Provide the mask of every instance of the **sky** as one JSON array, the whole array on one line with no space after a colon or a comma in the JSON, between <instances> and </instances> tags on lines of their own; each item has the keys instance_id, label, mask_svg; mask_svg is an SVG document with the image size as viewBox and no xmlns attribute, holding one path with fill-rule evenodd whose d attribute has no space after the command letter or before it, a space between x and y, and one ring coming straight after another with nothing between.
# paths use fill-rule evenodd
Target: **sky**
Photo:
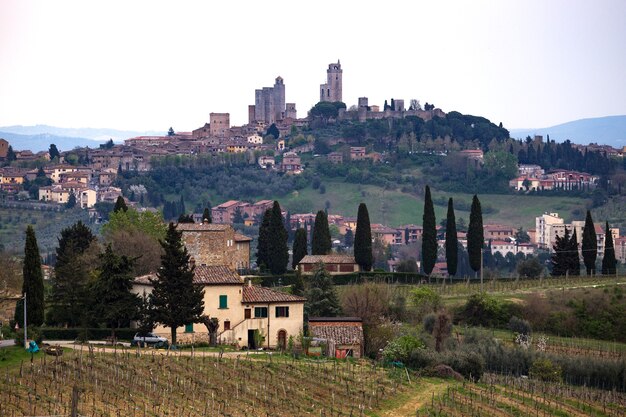
<instances>
[{"instance_id":1,"label":"sky","mask_svg":"<svg viewBox=\"0 0 626 417\"><path fill-rule=\"evenodd\" d=\"M570 0L348 1L168 1L0 0L0 126L45 124L62 127L85 127L136 130L164 130L190 131L208 122L210 112L230 112L232 126L247 123L247 106L254 103L254 89L272 85L279 74L286 82L286 102L295 102L300 118L319 100L319 85L325 82L328 63L342 60L344 101L349 106L368 96L370 105L394 98L432 103L443 110L483 116L510 129L544 127L582 118L626 114L626 0Z\"/></svg>"}]
</instances>

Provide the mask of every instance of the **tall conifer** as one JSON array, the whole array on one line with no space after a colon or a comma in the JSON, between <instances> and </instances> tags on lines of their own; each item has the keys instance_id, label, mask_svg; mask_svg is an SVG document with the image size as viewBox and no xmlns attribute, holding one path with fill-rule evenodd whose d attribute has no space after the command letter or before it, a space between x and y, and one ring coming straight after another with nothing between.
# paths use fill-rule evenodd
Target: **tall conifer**
<instances>
[{"instance_id":1,"label":"tall conifer","mask_svg":"<svg viewBox=\"0 0 626 417\"><path fill-rule=\"evenodd\" d=\"M286 228L285 228L280 206L278 202L275 200L270 213L268 232L268 266L272 274L282 274L286 272L289 259L287 239L288 241L288 234Z\"/></svg>"},{"instance_id":2,"label":"tall conifer","mask_svg":"<svg viewBox=\"0 0 626 417\"><path fill-rule=\"evenodd\" d=\"M575 229L570 240L570 246L568 251L569 257L569 274L575 276L580 276L580 264L579 247L577 237L577 233Z\"/></svg>"},{"instance_id":3,"label":"tall conifer","mask_svg":"<svg viewBox=\"0 0 626 417\"><path fill-rule=\"evenodd\" d=\"M597 257L597 239L595 229L590 211L588 209L586 216L583 232L582 241L582 251L583 259L586 269L587 275L592 275L595 271L596 267L595 265Z\"/></svg>"},{"instance_id":4,"label":"tall conifer","mask_svg":"<svg viewBox=\"0 0 626 417\"><path fill-rule=\"evenodd\" d=\"M271 214L271 209L267 209L264 213L259 229L259 233L257 247L257 264L260 269L269 268L269 255L270 251L269 242L270 239L269 230Z\"/></svg>"},{"instance_id":5,"label":"tall conifer","mask_svg":"<svg viewBox=\"0 0 626 417\"><path fill-rule=\"evenodd\" d=\"M446 251L447 271L450 276L455 276L457 271L458 259L458 241L455 215L453 205L453 199L449 197L446 225L445 245Z\"/></svg>"},{"instance_id":6,"label":"tall conifer","mask_svg":"<svg viewBox=\"0 0 626 417\"><path fill-rule=\"evenodd\" d=\"M617 261L616 260L615 252L612 234L607 220L605 230L605 244L604 255L602 261L602 271L601 271L603 275L614 275L616 272Z\"/></svg>"},{"instance_id":7,"label":"tall conifer","mask_svg":"<svg viewBox=\"0 0 626 417\"><path fill-rule=\"evenodd\" d=\"M41 267L41 259L34 229L30 224L26 230L26 237L24 253L23 272L23 281L22 294L26 293L27 299L27 325L41 326L44 321L44 292L43 275ZM24 301L22 299L17 302L15 314L15 320L21 326L23 322L23 313Z\"/></svg>"},{"instance_id":8,"label":"tall conifer","mask_svg":"<svg viewBox=\"0 0 626 417\"><path fill-rule=\"evenodd\" d=\"M209 208L205 207L203 213L202 218L202 222L212 223L211 210L210 212Z\"/></svg>"},{"instance_id":9,"label":"tall conifer","mask_svg":"<svg viewBox=\"0 0 626 417\"><path fill-rule=\"evenodd\" d=\"M164 252L161 258L161 266L158 271L155 278L150 280L154 287L150 297L154 322L170 327L172 344L176 344L176 328L200 321L204 311L204 289L200 286L194 284L194 266L190 264L190 256L182 242L182 232L176 230L174 224L170 222L165 240L160 242Z\"/></svg>"},{"instance_id":10,"label":"tall conifer","mask_svg":"<svg viewBox=\"0 0 626 417\"><path fill-rule=\"evenodd\" d=\"M478 197L474 194L471 207L470 217L467 235L467 249L469 258L470 266L476 272L480 270L481 266L481 257L484 244L484 235L482 213L481 205Z\"/></svg>"},{"instance_id":11,"label":"tall conifer","mask_svg":"<svg viewBox=\"0 0 626 417\"><path fill-rule=\"evenodd\" d=\"M436 222L433 203L429 186L426 186L424 202L423 223L422 242L422 267L425 274L430 275L435 265L437 258L437 249Z\"/></svg>"},{"instance_id":12,"label":"tall conifer","mask_svg":"<svg viewBox=\"0 0 626 417\"><path fill-rule=\"evenodd\" d=\"M312 255L325 255L331 253L331 240L327 216L323 210L319 210L316 215L312 239Z\"/></svg>"},{"instance_id":13,"label":"tall conifer","mask_svg":"<svg viewBox=\"0 0 626 417\"><path fill-rule=\"evenodd\" d=\"M306 229L302 228L298 228L295 233L295 236L292 249L292 269L296 269L300 261L308 254L307 241L307 236Z\"/></svg>"},{"instance_id":14,"label":"tall conifer","mask_svg":"<svg viewBox=\"0 0 626 417\"><path fill-rule=\"evenodd\" d=\"M355 260L362 270L367 271L371 270L373 262L371 226L367 207L365 203L361 203L358 208L356 231L354 238L354 252Z\"/></svg>"}]
</instances>

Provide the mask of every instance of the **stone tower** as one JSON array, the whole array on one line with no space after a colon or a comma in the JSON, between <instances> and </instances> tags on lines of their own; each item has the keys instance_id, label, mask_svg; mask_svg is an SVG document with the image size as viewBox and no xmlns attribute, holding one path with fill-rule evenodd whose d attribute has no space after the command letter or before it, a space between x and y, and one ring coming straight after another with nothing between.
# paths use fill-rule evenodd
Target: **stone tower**
<instances>
[{"instance_id":1,"label":"stone tower","mask_svg":"<svg viewBox=\"0 0 626 417\"><path fill-rule=\"evenodd\" d=\"M282 77L278 76L273 87L265 87L255 90L255 95L254 118L257 121L262 121L270 124L283 119L286 105L285 100L285 85Z\"/></svg>"},{"instance_id":2,"label":"stone tower","mask_svg":"<svg viewBox=\"0 0 626 417\"><path fill-rule=\"evenodd\" d=\"M337 102L342 102L342 71L339 59L338 62L329 64L327 72L327 83L320 85L320 101Z\"/></svg>"}]
</instances>

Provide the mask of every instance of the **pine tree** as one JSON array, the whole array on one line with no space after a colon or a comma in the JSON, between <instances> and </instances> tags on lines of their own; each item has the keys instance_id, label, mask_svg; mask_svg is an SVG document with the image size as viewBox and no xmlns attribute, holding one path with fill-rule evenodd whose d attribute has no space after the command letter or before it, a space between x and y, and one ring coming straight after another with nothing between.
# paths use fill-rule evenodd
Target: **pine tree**
<instances>
[{"instance_id":1,"label":"pine tree","mask_svg":"<svg viewBox=\"0 0 626 417\"><path fill-rule=\"evenodd\" d=\"M89 275L88 267L82 257L85 252L96 239L88 227L80 221L70 227L62 230L59 240L59 245L56 250L56 262L49 301L50 306L51 322L58 324L65 324L71 327L83 324L87 318L88 306L90 301L88 289Z\"/></svg>"},{"instance_id":2,"label":"pine tree","mask_svg":"<svg viewBox=\"0 0 626 417\"><path fill-rule=\"evenodd\" d=\"M210 224L212 221L211 212L208 207L205 207L203 212L202 219L203 223L205 222Z\"/></svg>"},{"instance_id":3,"label":"pine tree","mask_svg":"<svg viewBox=\"0 0 626 417\"><path fill-rule=\"evenodd\" d=\"M269 239L268 267L273 275L286 273L287 266L289 261L288 246L287 242L288 236L285 228L282 214L280 206L278 202L274 201L269 221L268 235Z\"/></svg>"},{"instance_id":4,"label":"pine tree","mask_svg":"<svg viewBox=\"0 0 626 417\"><path fill-rule=\"evenodd\" d=\"M429 186L426 186L425 193L423 219L422 248L422 267L425 274L430 275L435 265L437 258L437 248L438 250L436 231L436 220L434 211L434 207Z\"/></svg>"},{"instance_id":5,"label":"pine tree","mask_svg":"<svg viewBox=\"0 0 626 417\"><path fill-rule=\"evenodd\" d=\"M339 304L338 298L334 288L332 277L325 269L324 264L318 264L314 274L309 281L309 287L306 293L306 297L307 301L305 305L305 310L308 317L334 317L340 314L341 310Z\"/></svg>"},{"instance_id":6,"label":"pine tree","mask_svg":"<svg viewBox=\"0 0 626 417\"><path fill-rule=\"evenodd\" d=\"M449 197L446 226L445 245L446 253L447 271L450 276L455 276L457 272L458 258L458 241L455 215L453 205L453 199Z\"/></svg>"},{"instance_id":7,"label":"pine tree","mask_svg":"<svg viewBox=\"0 0 626 417\"><path fill-rule=\"evenodd\" d=\"M604 256L602 260L602 271L601 271L603 275L616 275L616 268L617 264L612 234L607 220L605 230L605 243Z\"/></svg>"},{"instance_id":8,"label":"pine tree","mask_svg":"<svg viewBox=\"0 0 626 417\"><path fill-rule=\"evenodd\" d=\"M361 203L358 208L356 230L354 238L354 254L356 263L360 266L361 270L366 271L370 271L373 264L372 243L371 226L367 207L365 203Z\"/></svg>"},{"instance_id":9,"label":"pine tree","mask_svg":"<svg viewBox=\"0 0 626 417\"><path fill-rule=\"evenodd\" d=\"M176 328L189 324L200 322L204 309L204 289L200 286L194 284L194 266L189 264L190 256L182 242L182 232L176 230L174 224L170 222L165 240L160 242L164 252L161 258L161 265L154 279L151 279L153 290L149 297L152 305L154 322L170 327L172 344L176 344Z\"/></svg>"},{"instance_id":10,"label":"pine tree","mask_svg":"<svg viewBox=\"0 0 626 417\"><path fill-rule=\"evenodd\" d=\"M322 210L317 212L313 231L312 244L312 255L325 255L331 253L331 240L326 212Z\"/></svg>"},{"instance_id":11,"label":"pine tree","mask_svg":"<svg viewBox=\"0 0 626 417\"><path fill-rule=\"evenodd\" d=\"M481 257L484 244L484 235L482 213L480 202L475 194L473 197L470 213L470 219L467 234L467 248L471 269L477 272L481 267Z\"/></svg>"},{"instance_id":12,"label":"pine tree","mask_svg":"<svg viewBox=\"0 0 626 417\"><path fill-rule=\"evenodd\" d=\"M295 274L295 279L293 284L292 285L291 292L293 295L304 296L306 291L305 286L304 280L300 271L296 269Z\"/></svg>"},{"instance_id":13,"label":"pine tree","mask_svg":"<svg viewBox=\"0 0 626 417\"><path fill-rule=\"evenodd\" d=\"M128 208L123 197L119 195L115 203L113 211L116 212L120 211L121 210L125 212L127 212Z\"/></svg>"},{"instance_id":14,"label":"pine tree","mask_svg":"<svg viewBox=\"0 0 626 417\"><path fill-rule=\"evenodd\" d=\"M259 233L257 247L257 263L258 267L262 270L269 267L270 241L269 229L270 223L271 213L271 209L267 209L264 214L262 221L259 227Z\"/></svg>"},{"instance_id":15,"label":"pine tree","mask_svg":"<svg viewBox=\"0 0 626 417\"><path fill-rule=\"evenodd\" d=\"M130 326L130 321L138 317L140 302L139 296L131 292L133 285L133 261L124 256L116 255L109 244L100 256L99 274L92 287L91 294L93 302L93 315L112 329L112 336L115 340L115 329Z\"/></svg>"},{"instance_id":16,"label":"pine tree","mask_svg":"<svg viewBox=\"0 0 626 417\"><path fill-rule=\"evenodd\" d=\"M60 155L60 154L56 145L54 144L50 144L48 153L49 153L50 160L54 160L56 158L58 159Z\"/></svg>"},{"instance_id":17,"label":"pine tree","mask_svg":"<svg viewBox=\"0 0 626 417\"><path fill-rule=\"evenodd\" d=\"M44 290L43 275L41 267L41 259L34 229L30 224L26 230L26 239L24 251L23 272L23 281L22 294L26 294L27 298L27 325L41 326L44 321ZM17 302L15 314L15 321L21 325L23 322L23 313L24 301L22 299Z\"/></svg>"},{"instance_id":18,"label":"pine tree","mask_svg":"<svg viewBox=\"0 0 626 417\"><path fill-rule=\"evenodd\" d=\"M552 272L552 276L562 276L566 275L571 267L571 254L569 253L571 246L569 230L566 228L563 236L556 235L555 239L555 243L553 246L553 253L551 257Z\"/></svg>"},{"instance_id":19,"label":"pine tree","mask_svg":"<svg viewBox=\"0 0 626 417\"><path fill-rule=\"evenodd\" d=\"M595 273L596 266L595 265L597 257L597 239L593 222L590 211L588 209L584 226L582 240L582 251L583 259L586 269L587 275L591 275Z\"/></svg>"},{"instance_id":20,"label":"pine tree","mask_svg":"<svg viewBox=\"0 0 626 417\"><path fill-rule=\"evenodd\" d=\"M306 229L302 228L298 228L296 231L294 240L292 248L292 269L296 270L299 263L308 253L307 242L307 236Z\"/></svg>"}]
</instances>

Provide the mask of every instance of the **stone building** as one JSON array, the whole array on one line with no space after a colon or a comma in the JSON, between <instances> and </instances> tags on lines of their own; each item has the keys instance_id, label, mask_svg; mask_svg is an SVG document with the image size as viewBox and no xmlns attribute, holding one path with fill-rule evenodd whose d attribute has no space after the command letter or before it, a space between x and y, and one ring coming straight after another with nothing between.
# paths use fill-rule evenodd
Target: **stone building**
<instances>
[{"instance_id":1,"label":"stone building","mask_svg":"<svg viewBox=\"0 0 626 417\"><path fill-rule=\"evenodd\" d=\"M0 159L3 159L7 157L9 145L8 141L2 138L0 138Z\"/></svg>"},{"instance_id":2,"label":"stone building","mask_svg":"<svg viewBox=\"0 0 626 417\"><path fill-rule=\"evenodd\" d=\"M286 106L285 99L285 85L282 77L278 76L273 87L265 87L255 90L254 121L262 121L268 124L271 124L283 119L285 115ZM251 114L251 109L249 106L249 118Z\"/></svg>"},{"instance_id":3,"label":"stone building","mask_svg":"<svg viewBox=\"0 0 626 417\"><path fill-rule=\"evenodd\" d=\"M312 337L326 341L327 353L328 357L343 358L350 357L359 358L363 356L364 336L363 337L362 319L358 317L318 317L316 318L309 318L309 330Z\"/></svg>"},{"instance_id":4,"label":"stone building","mask_svg":"<svg viewBox=\"0 0 626 417\"><path fill-rule=\"evenodd\" d=\"M230 128L230 117L229 113L210 113L210 124L209 131L211 136L218 136L223 137L228 136L228 132Z\"/></svg>"},{"instance_id":5,"label":"stone building","mask_svg":"<svg viewBox=\"0 0 626 417\"><path fill-rule=\"evenodd\" d=\"M338 62L329 64L327 71L327 82L320 85L320 102L342 102L342 71L339 59Z\"/></svg>"},{"instance_id":6,"label":"stone building","mask_svg":"<svg viewBox=\"0 0 626 417\"><path fill-rule=\"evenodd\" d=\"M182 239L189 252L194 258L196 265L201 266L216 266L223 265L235 271L249 268L250 262L250 243L252 239L237 232L229 224L201 223L178 223L177 230L182 231Z\"/></svg>"},{"instance_id":7,"label":"stone building","mask_svg":"<svg viewBox=\"0 0 626 417\"><path fill-rule=\"evenodd\" d=\"M347 274L361 271L353 256L343 255L306 255L300 262L297 267L302 274L313 274L320 263L323 264L324 268L332 275L341 274Z\"/></svg>"}]
</instances>

